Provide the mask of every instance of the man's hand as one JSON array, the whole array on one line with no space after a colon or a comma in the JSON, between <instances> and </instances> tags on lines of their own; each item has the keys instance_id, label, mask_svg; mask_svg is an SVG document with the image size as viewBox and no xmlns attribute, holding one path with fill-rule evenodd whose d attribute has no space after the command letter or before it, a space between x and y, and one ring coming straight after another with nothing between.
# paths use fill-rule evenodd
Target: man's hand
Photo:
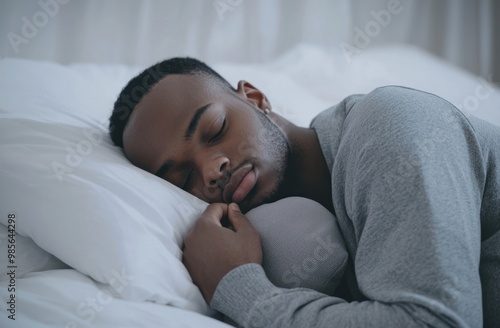
<instances>
[{"instance_id":1,"label":"man's hand","mask_svg":"<svg viewBox=\"0 0 500 328\"><path fill-rule=\"evenodd\" d=\"M248 263L262 263L262 248L259 234L251 225L247 218L242 214L238 206L234 203L229 205L220 203L215 203L208 206L196 223L192 231L188 233L184 240L183 262L190 274L194 282L200 289L206 301L210 303L217 286L226 273L239 266ZM220 220L227 215L232 229L222 227Z\"/></svg>"}]
</instances>

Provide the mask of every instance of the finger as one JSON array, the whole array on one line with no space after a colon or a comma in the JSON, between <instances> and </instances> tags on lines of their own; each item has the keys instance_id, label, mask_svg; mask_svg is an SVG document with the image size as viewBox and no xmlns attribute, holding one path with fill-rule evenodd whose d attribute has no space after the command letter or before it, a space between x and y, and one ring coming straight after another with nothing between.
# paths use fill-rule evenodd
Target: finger
<instances>
[{"instance_id":1,"label":"finger","mask_svg":"<svg viewBox=\"0 0 500 328\"><path fill-rule=\"evenodd\" d=\"M221 203L215 203L208 205L204 212L202 213L201 218L201 219L216 223L219 225L221 225L220 221L223 217L227 215L227 204Z\"/></svg>"},{"instance_id":2,"label":"finger","mask_svg":"<svg viewBox=\"0 0 500 328\"><path fill-rule=\"evenodd\" d=\"M241 211L239 207L236 203L231 203L228 208L228 214L229 220L234 229L234 231L237 231L242 228L246 226L251 226L250 222L248 220L245 216Z\"/></svg>"}]
</instances>

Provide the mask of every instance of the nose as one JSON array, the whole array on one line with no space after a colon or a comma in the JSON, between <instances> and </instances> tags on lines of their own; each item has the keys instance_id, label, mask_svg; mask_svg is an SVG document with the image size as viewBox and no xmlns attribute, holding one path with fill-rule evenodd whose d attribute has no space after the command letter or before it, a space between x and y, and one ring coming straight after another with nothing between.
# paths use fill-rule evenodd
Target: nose
<instances>
[{"instance_id":1,"label":"nose","mask_svg":"<svg viewBox=\"0 0 500 328\"><path fill-rule=\"evenodd\" d=\"M200 160L202 163L201 170L203 178L204 185L208 188L212 188L220 186L224 186L227 182L227 176L226 170L228 166L229 162L229 158L222 156L217 156L209 159L205 158Z\"/></svg>"}]
</instances>

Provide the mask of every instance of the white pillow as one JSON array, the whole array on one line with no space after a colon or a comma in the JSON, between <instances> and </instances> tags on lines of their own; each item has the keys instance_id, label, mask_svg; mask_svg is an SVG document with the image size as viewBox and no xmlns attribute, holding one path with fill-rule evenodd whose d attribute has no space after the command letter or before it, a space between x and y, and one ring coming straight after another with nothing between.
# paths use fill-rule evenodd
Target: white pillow
<instances>
[{"instance_id":1,"label":"white pillow","mask_svg":"<svg viewBox=\"0 0 500 328\"><path fill-rule=\"evenodd\" d=\"M0 64L0 186L0 221L6 226L8 213L16 214L16 232L22 236L31 237L36 244L72 267L100 282L109 283L122 298L140 301L149 300L207 314L212 313L181 262L182 238L207 204L153 175L133 166L123 155L121 149L113 146L103 122L109 115L111 107L103 108L104 101L93 101L93 97L102 97L91 80L82 78L74 69L55 64L17 60L2 60ZM112 101L120 87L104 91ZM117 84L122 85L131 76L124 76ZM107 86L102 82L99 87Z\"/></svg>"},{"instance_id":2,"label":"white pillow","mask_svg":"<svg viewBox=\"0 0 500 328\"><path fill-rule=\"evenodd\" d=\"M22 279L27 273L57 269L67 269L69 267L51 254L45 251L36 245L31 238L22 236L18 234L14 234L15 242L15 262L17 266L15 275L16 279ZM5 251L0 252L0 262L2 266L0 269L0 281L10 280L10 276L8 274L11 268L8 267L9 260L13 257L9 258L8 249L9 241L12 237L12 233L9 232L6 226L0 223L0 244L4 246Z\"/></svg>"},{"instance_id":3,"label":"white pillow","mask_svg":"<svg viewBox=\"0 0 500 328\"><path fill-rule=\"evenodd\" d=\"M155 176L131 165L105 135L96 130L63 124L47 123L25 119L0 119L0 183L3 187L0 192L1 208L16 215L16 233L31 237L38 245L64 262L100 282L109 283L123 298L135 300L149 300L206 313L208 309L196 286L191 283L189 275L180 262L182 236L206 204ZM7 215L3 214L2 223L6 224Z\"/></svg>"}]
</instances>

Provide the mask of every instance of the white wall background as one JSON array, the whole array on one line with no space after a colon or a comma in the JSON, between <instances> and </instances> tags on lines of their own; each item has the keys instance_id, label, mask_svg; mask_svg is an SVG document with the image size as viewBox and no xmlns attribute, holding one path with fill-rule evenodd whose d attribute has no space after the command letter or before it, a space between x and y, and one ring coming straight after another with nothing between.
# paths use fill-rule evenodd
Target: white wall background
<instances>
[{"instance_id":1,"label":"white wall background","mask_svg":"<svg viewBox=\"0 0 500 328\"><path fill-rule=\"evenodd\" d=\"M64 63L83 62L146 65L171 56L188 55L213 63L226 61L239 62L263 62L275 58L296 44L305 42L323 46L334 51L346 51L346 59L366 49L389 43L399 42L417 45L475 74L496 82L500 81L500 0L315 0L309 1L291 0L47 0L22 0L18 1L0 1L0 56L48 60Z\"/></svg>"}]
</instances>

